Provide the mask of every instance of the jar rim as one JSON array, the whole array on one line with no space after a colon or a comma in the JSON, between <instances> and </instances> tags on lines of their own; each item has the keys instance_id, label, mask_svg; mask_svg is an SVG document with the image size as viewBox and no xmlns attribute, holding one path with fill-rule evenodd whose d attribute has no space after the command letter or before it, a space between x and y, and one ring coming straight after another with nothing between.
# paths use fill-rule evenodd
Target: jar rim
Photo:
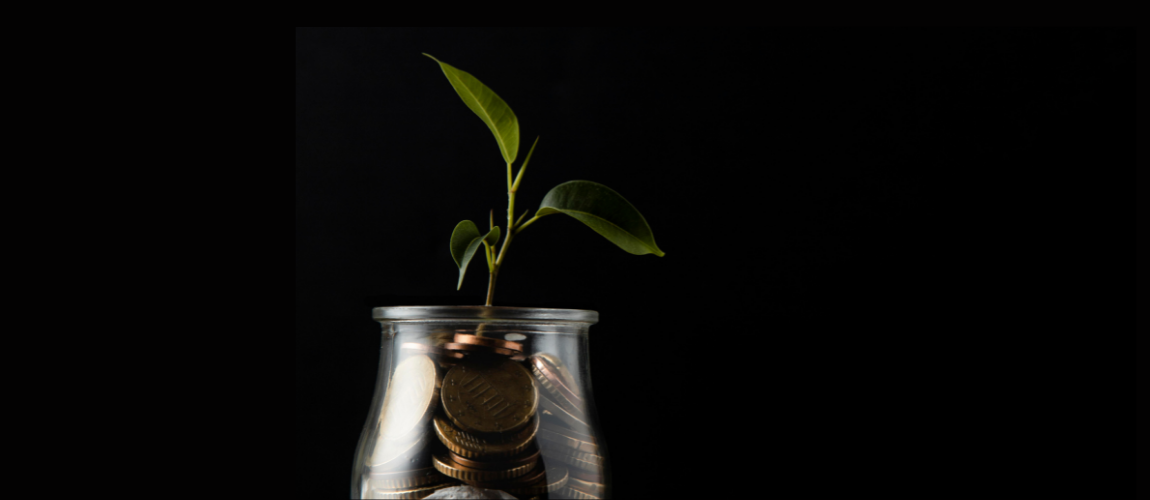
<instances>
[{"instance_id":1,"label":"jar rim","mask_svg":"<svg viewBox=\"0 0 1150 500\"><path fill-rule=\"evenodd\" d=\"M594 324L598 322L599 313L593 310L546 308L494 306L388 306L373 308L373 320L384 322L434 320L457 320L496 321L564 322Z\"/></svg>"}]
</instances>

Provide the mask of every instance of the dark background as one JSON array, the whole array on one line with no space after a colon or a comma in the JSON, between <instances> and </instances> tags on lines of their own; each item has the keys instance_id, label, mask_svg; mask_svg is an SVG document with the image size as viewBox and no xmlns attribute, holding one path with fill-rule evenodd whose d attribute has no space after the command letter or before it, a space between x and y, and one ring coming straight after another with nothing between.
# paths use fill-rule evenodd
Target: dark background
<instances>
[{"instance_id":1,"label":"dark background","mask_svg":"<svg viewBox=\"0 0 1150 500\"><path fill-rule=\"evenodd\" d=\"M371 306L482 303L487 279L478 260L460 292L447 243L454 224L468 218L485 227L489 208L505 227L505 167L491 133L459 98L426 52L479 78L507 101L520 119L522 160L535 136L542 136L517 198L518 211L535 208L550 187L567 180L588 179L614 187L645 215L666 257L628 255L574 220L557 215L539 221L514 241L496 289L495 305L596 309L602 317L591 333L594 391L620 497L757 488L775 496L817 498L874 490L894 497L1015 496L1078 484L1038 464L1092 445L1073 434L1081 408L1117 408L1114 397L1086 381L1108 362L1072 320L1096 313L1073 301L1114 280L1092 246L1116 246L1112 220L1128 212L1113 193L1135 137L1133 29L795 31L771 29L674 30L556 29L299 28L296 34L296 452L298 492L313 498L347 497L353 451L372 396L380 337ZM1139 304L1144 289L1139 256Z\"/></svg>"}]
</instances>

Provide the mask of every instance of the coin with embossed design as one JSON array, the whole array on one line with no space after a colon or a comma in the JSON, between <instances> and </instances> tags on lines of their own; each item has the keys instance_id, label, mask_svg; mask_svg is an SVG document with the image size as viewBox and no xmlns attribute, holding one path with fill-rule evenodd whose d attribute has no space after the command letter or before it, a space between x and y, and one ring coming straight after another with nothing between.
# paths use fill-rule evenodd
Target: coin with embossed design
<instances>
[{"instance_id":1,"label":"coin with embossed design","mask_svg":"<svg viewBox=\"0 0 1150 500\"><path fill-rule=\"evenodd\" d=\"M443 380L441 393L442 405L447 417L461 429L468 432L493 433L513 432L527 424L535 413L538 403L538 395L533 376L520 364L507 358L495 358L456 366L449 370Z\"/></svg>"},{"instance_id":2,"label":"coin with embossed design","mask_svg":"<svg viewBox=\"0 0 1150 500\"><path fill-rule=\"evenodd\" d=\"M382 439L388 441L407 441L415 433L422 431L422 427L435 409L439 393L437 366L427 355L413 355L400 363L392 376L381 410L379 434Z\"/></svg>"}]
</instances>

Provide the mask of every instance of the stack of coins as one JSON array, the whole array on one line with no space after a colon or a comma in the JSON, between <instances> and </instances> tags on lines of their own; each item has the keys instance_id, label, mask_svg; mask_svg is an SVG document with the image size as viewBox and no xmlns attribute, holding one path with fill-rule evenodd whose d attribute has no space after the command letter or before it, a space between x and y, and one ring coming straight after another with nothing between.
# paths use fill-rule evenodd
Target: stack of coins
<instances>
[{"instance_id":1,"label":"stack of coins","mask_svg":"<svg viewBox=\"0 0 1150 500\"><path fill-rule=\"evenodd\" d=\"M542 389L540 396L541 424L538 436L543 456L553 462L557 461L568 466L569 478L565 490L557 493L564 498L594 499L603 498L606 492L603 467L604 460L596 439L592 436L587 416L587 410L579 386L564 364L555 356L548 353L537 353L527 360L536 381Z\"/></svg>"},{"instance_id":2,"label":"stack of coins","mask_svg":"<svg viewBox=\"0 0 1150 500\"><path fill-rule=\"evenodd\" d=\"M369 461L368 487L364 494L366 498L398 499L403 498L423 498L438 489L459 484L436 470L428 458L428 452L432 445L428 430L428 423L438 406L441 380L438 367L427 354L413 354L402 360L392 376L381 410L380 424L375 446Z\"/></svg>"},{"instance_id":3,"label":"stack of coins","mask_svg":"<svg viewBox=\"0 0 1150 500\"><path fill-rule=\"evenodd\" d=\"M426 343L402 342L400 361L391 380L383 406L377 443L370 462L370 498L422 498L438 490L463 483L482 488L502 490L519 498L604 498L603 457L587 423L587 412L578 383L558 357L544 352L525 357L522 343L475 334L475 330L456 330L450 338L440 333Z\"/></svg>"}]
</instances>

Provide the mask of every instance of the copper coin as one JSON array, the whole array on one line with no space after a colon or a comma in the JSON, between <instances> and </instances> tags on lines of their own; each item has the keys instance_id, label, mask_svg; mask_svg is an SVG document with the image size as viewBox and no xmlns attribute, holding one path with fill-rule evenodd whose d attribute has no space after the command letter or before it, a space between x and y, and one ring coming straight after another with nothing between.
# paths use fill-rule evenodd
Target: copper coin
<instances>
[{"instance_id":1,"label":"copper coin","mask_svg":"<svg viewBox=\"0 0 1150 500\"><path fill-rule=\"evenodd\" d=\"M445 349L456 351L465 351L491 353L507 356L511 356L521 354L517 351L502 348L482 346L480 345L457 343L448 343L443 345L444 350Z\"/></svg>"},{"instance_id":2,"label":"copper coin","mask_svg":"<svg viewBox=\"0 0 1150 500\"><path fill-rule=\"evenodd\" d=\"M515 342L497 339L489 337L480 337L473 335L457 333L454 338L455 343L459 343L484 346L489 347L506 349L518 351L522 351L522 344Z\"/></svg>"},{"instance_id":3,"label":"copper coin","mask_svg":"<svg viewBox=\"0 0 1150 500\"><path fill-rule=\"evenodd\" d=\"M505 469L526 464L534 463L539 457L541 453L536 446L533 451L524 456L499 460L474 460L461 456L449 451L449 458L459 464L468 468L488 470L497 469Z\"/></svg>"}]
</instances>

